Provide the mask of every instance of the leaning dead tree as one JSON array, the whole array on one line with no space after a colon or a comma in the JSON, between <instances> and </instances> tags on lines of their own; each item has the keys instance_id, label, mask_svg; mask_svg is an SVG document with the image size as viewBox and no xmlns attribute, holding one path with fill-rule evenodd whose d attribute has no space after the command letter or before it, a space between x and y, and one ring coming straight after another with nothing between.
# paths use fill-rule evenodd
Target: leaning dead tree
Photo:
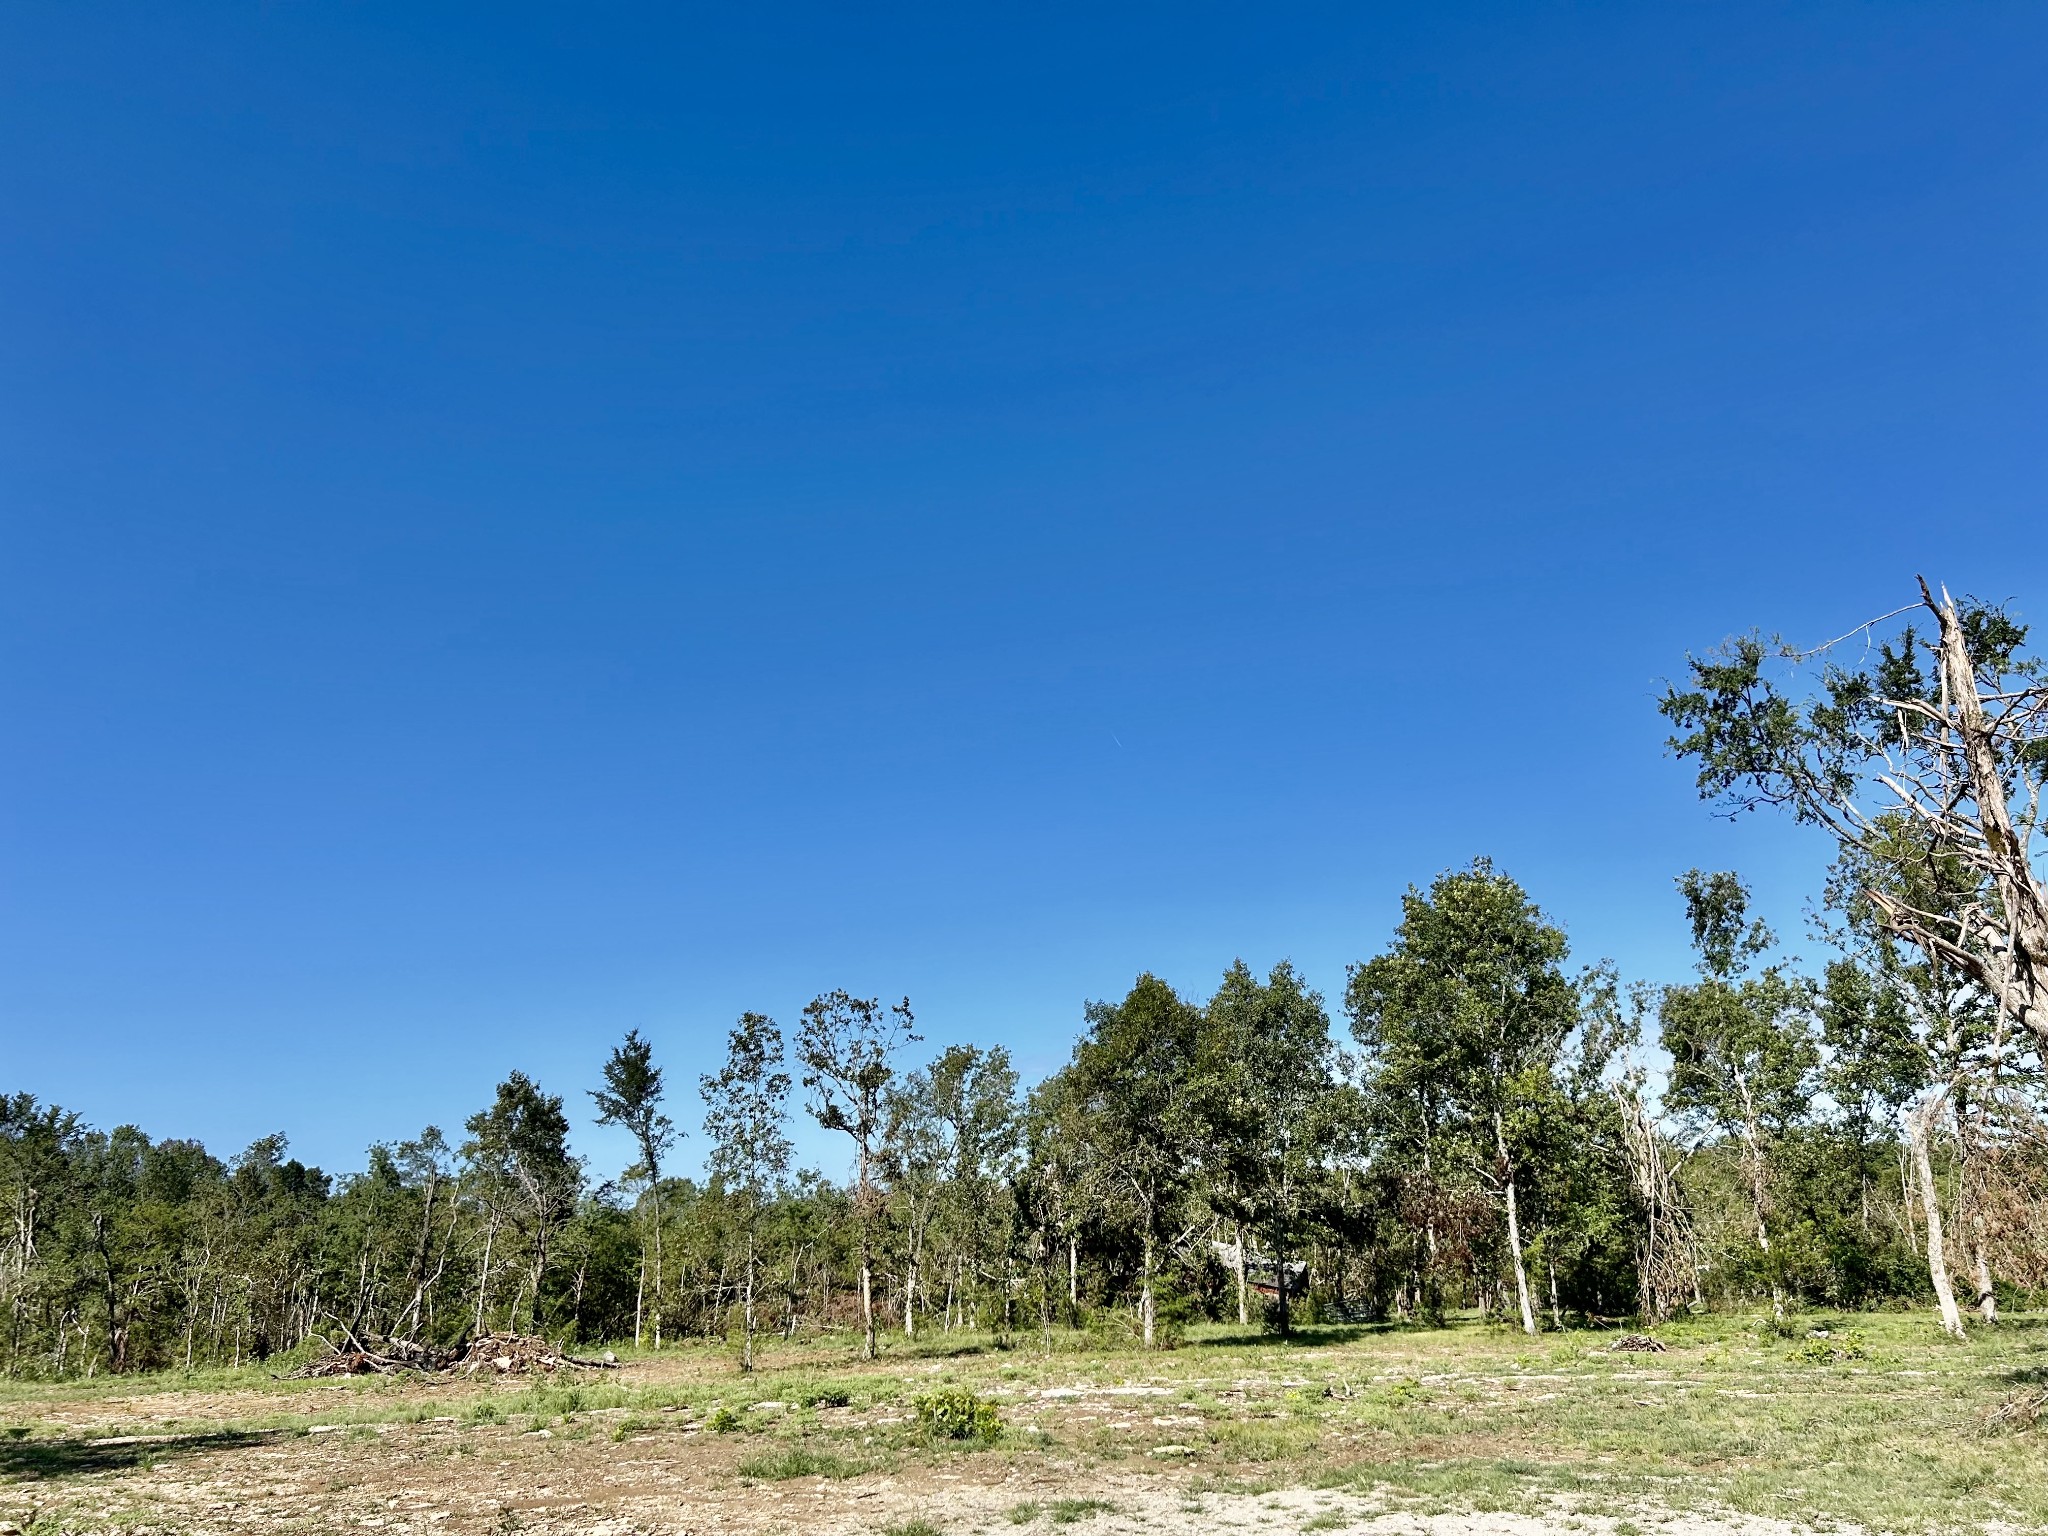
<instances>
[{"instance_id":1,"label":"leaning dead tree","mask_svg":"<svg viewBox=\"0 0 2048 1536\"><path fill-rule=\"evenodd\" d=\"M1638 1283L1642 1310L1652 1321L1664 1321L1699 1290L1696 1248L1690 1215L1679 1188L1670 1147L1643 1100L1640 1077L1632 1073L1610 1085L1619 1111L1623 1147L1633 1190L1645 1218L1637 1242Z\"/></svg>"},{"instance_id":2,"label":"leaning dead tree","mask_svg":"<svg viewBox=\"0 0 2048 1536\"><path fill-rule=\"evenodd\" d=\"M1700 793L1734 813L1772 805L1827 830L1869 867L1897 877L1872 881L1864 894L1889 932L1980 987L1999 1009L2048 1048L2048 896L2032 867L2042 843L2042 789L2048 770L2048 685L2038 660L2021 655L2027 631L2000 608L1934 594L1922 579L1920 602L1878 618L1821 647L1803 651L1750 634L1690 660L1692 688L1668 690L1660 709L1681 731L1670 743L1676 754L1698 760ZM1966 900L1918 901L1920 871L1941 867L1946 888L1957 871L1965 875ZM1921 607L1934 618L1932 641L1910 624L1889 639L1878 639L1877 627ZM1819 661L1818 690L1794 698L1778 678ZM1860 635L1866 646L1855 666L1836 659L1839 647Z\"/></svg>"}]
</instances>

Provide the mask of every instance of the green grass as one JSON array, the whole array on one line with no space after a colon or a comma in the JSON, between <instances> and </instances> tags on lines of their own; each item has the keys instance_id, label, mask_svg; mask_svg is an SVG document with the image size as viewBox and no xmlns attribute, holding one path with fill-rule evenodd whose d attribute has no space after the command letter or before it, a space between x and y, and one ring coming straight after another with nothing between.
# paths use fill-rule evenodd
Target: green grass
<instances>
[{"instance_id":1,"label":"green grass","mask_svg":"<svg viewBox=\"0 0 2048 1536\"><path fill-rule=\"evenodd\" d=\"M792 1445L775 1452L760 1454L744 1458L737 1468L742 1476L764 1481L782 1481L812 1477L839 1479L857 1475L864 1467L834 1455L817 1451L800 1445Z\"/></svg>"},{"instance_id":2,"label":"green grass","mask_svg":"<svg viewBox=\"0 0 2048 1536\"><path fill-rule=\"evenodd\" d=\"M890 1340L879 1362L856 1361L844 1336L764 1343L760 1372L742 1377L718 1343L672 1346L642 1372L525 1383L358 1378L335 1382L278 1382L256 1368L58 1383L0 1382L0 1483L36 1484L53 1494L72 1478L287 1437L317 1426L421 1425L458 1446L548 1424L567 1445L578 1435L676 1430L714 1418L757 1433L740 1473L766 1481L970 1455L1035 1469L1076 1462L1074 1492L1086 1492L1091 1462L1231 1491L1316 1486L1426 1508L1555 1509L1554 1499L1655 1528L1646 1511L1717 1509L1896 1533L2048 1528L2048 1421L1997 1428L1986 1421L1998 1404L2048 1381L2048 1317L2020 1315L1959 1345L1944 1340L1924 1313L1797 1316L1782 1333L1756 1316L1702 1316L1657 1329L1668 1354L1612 1354L1610 1333L1570 1332L1535 1338L1465 1318L1442 1330L1364 1325L1308 1328L1286 1343L1235 1326L1195 1326L1180 1349L1150 1355L1069 1333L1017 1335L1006 1350L985 1333ZM939 1392L970 1394L998 1408L1008 1430L999 1442L930 1442L913 1421L914 1403ZM1041 1398L1038 1389L1127 1388L1157 1386L1158 1395ZM1016 1524L1059 1523L1054 1504L1010 1510ZM1192 1472L1148 1453L1165 1444L1190 1448ZM133 1433L177 1438L145 1446L98 1445ZM750 1411L763 1400L791 1405L781 1414Z\"/></svg>"},{"instance_id":3,"label":"green grass","mask_svg":"<svg viewBox=\"0 0 2048 1536\"><path fill-rule=\"evenodd\" d=\"M1106 1501L1090 1498L1067 1498L1056 1501L1049 1506L1048 1513L1051 1522L1056 1525L1069 1525L1098 1515L1114 1513L1116 1506Z\"/></svg>"},{"instance_id":4,"label":"green grass","mask_svg":"<svg viewBox=\"0 0 2048 1536\"><path fill-rule=\"evenodd\" d=\"M889 1525L882 1528L882 1536L941 1536L940 1528L928 1520L920 1518L913 1519Z\"/></svg>"}]
</instances>

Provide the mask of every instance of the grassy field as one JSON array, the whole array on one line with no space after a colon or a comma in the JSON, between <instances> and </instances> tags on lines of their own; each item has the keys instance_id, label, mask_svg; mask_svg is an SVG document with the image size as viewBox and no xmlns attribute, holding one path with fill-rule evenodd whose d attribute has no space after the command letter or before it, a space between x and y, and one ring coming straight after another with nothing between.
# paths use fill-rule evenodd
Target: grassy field
<instances>
[{"instance_id":1,"label":"grassy field","mask_svg":"<svg viewBox=\"0 0 2048 1536\"><path fill-rule=\"evenodd\" d=\"M1626 1536L1631 1529L2048 1530L2048 1428L1989 1422L1999 1405L2048 1385L2048 1318L2019 1317L1963 1346L1946 1342L1923 1316L1805 1316L1788 1339L1750 1318L1697 1318L1659 1330L1665 1354L1616 1353L1610 1333L1520 1334L1467 1321L1445 1330L1326 1326L1286 1343L1237 1329L1197 1329L1180 1349L1148 1355L1066 1335L1010 1341L958 1334L891 1342L882 1361L862 1365L842 1338L771 1347L755 1375L740 1377L727 1350L705 1344L627 1358L621 1371L550 1381L413 1380L279 1381L259 1369L66 1384L0 1383L0 1519L26 1530L310 1531L357 1527L428 1531L1005 1531L1026 1528L1323 1530L1399 1519L1444 1531L1521 1529L1511 1517ZM955 1387L995 1402L1003 1428L992 1442L934 1440L918 1421L917 1399Z\"/></svg>"}]
</instances>

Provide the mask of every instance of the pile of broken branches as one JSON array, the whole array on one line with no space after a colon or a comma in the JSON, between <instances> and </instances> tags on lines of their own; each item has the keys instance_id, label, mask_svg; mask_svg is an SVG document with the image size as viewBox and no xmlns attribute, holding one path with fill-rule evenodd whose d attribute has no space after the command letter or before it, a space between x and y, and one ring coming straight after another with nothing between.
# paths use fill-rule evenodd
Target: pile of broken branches
<instances>
[{"instance_id":1,"label":"pile of broken branches","mask_svg":"<svg viewBox=\"0 0 2048 1536\"><path fill-rule=\"evenodd\" d=\"M512 1333L489 1333L477 1336L465 1345L443 1347L400 1339L364 1341L347 1332L347 1348L329 1345L333 1352L290 1373L294 1378L317 1378L406 1372L435 1373L459 1370L470 1375L487 1368L501 1374L550 1373L566 1369L616 1369L617 1359L609 1350L603 1358L574 1357L543 1338Z\"/></svg>"},{"instance_id":2,"label":"pile of broken branches","mask_svg":"<svg viewBox=\"0 0 2048 1536\"><path fill-rule=\"evenodd\" d=\"M1609 1346L1610 1350L1616 1352L1643 1353L1666 1353L1668 1348L1662 1342L1650 1336L1639 1333L1628 1333Z\"/></svg>"},{"instance_id":3,"label":"pile of broken branches","mask_svg":"<svg viewBox=\"0 0 2048 1536\"><path fill-rule=\"evenodd\" d=\"M453 1364L469 1375L487 1367L503 1374L521 1374L536 1371L554 1372L564 1369L609 1369L617 1367L617 1358L608 1350L603 1358L577 1357L559 1349L544 1338L507 1333L489 1333L476 1337Z\"/></svg>"},{"instance_id":4,"label":"pile of broken branches","mask_svg":"<svg viewBox=\"0 0 2048 1536\"><path fill-rule=\"evenodd\" d=\"M298 1379L374 1374L391 1374L407 1370L433 1372L449 1369L460 1357L460 1351L398 1339L365 1342L350 1334L347 1348L329 1346L333 1353L308 1363L290 1374Z\"/></svg>"}]
</instances>

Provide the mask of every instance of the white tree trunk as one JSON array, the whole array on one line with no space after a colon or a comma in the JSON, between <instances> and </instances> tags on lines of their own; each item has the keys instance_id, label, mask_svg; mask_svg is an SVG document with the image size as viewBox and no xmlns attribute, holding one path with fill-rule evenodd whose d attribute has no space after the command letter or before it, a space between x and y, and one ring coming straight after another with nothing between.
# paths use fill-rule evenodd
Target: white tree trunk
<instances>
[{"instance_id":1,"label":"white tree trunk","mask_svg":"<svg viewBox=\"0 0 2048 1536\"><path fill-rule=\"evenodd\" d=\"M1150 1350L1155 1344L1155 1303L1153 1283L1154 1256L1152 1237L1148 1229L1144 1238L1142 1256L1142 1278L1140 1300L1140 1317L1143 1348Z\"/></svg>"},{"instance_id":2,"label":"white tree trunk","mask_svg":"<svg viewBox=\"0 0 2048 1536\"><path fill-rule=\"evenodd\" d=\"M878 1346L873 1305L871 1266L864 1254L860 1269L860 1295L864 1332L863 1358L872 1360L878 1356Z\"/></svg>"},{"instance_id":3,"label":"white tree trunk","mask_svg":"<svg viewBox=\"0 0 2048 1536\"><path fill-rule=\"evenodd\" d=\"M1522 1326L1525 1334L1533 1336L1539 1332L1534 1315L1529 1281L1520 1237L1516 1183L1510 1177L1505 1188L1509 1242L1517 1286Z\"/></svg>"},{"instance_id":4,"label":"white tree trunk","mask_svg":"<svg viewBox=\"0 0 2048 1536\"><path fill-rule=\"evenodd\" d=\"M1535 1336L1538 1332L1533 1309L1530 1287L1520 1234L1517 1189L1512 1172L1508 1172L1505 1182L1505 1199L1509 1244L1517 1287L1522 1326L1526 1335ZM1505 1142L1504 1129L1500 1115L1496 1112L1495 1119L1497 1153L1504 1171L1511 1168Z\"/></svg>"},{"instance_id":5,"label":"white tree trunk","mask_svg":"<svg viewBox=\"0 0 2048 1536\"><path fill-rule=\"evenodd\" d=\"M1958 1339L1966 1337L1946 1261L1943 1227L1929 1149L1931 1119L1941 1103L1938 1096L1921 1104L1904 1117L1916 1172L1925 1220L1927 1261L1944 1331Z\"/></svg>"},{"instance_id":6,"label":"white tree trunk","mask_svg":"<svg viewBox=\"0 0 2048 1536\"><path fill-rule=\"evenodd\" d=\"M743 1282L743 1328L742 1373L751 1373L754 1364L753 1349L756 1328L755 1295L757 1263L756 1243L752 1223L754 1214L750 1208L746 1259Z\"/></svg>"},{"instance_id":7,"label":"white tree trunk","mask_svg":"<svg viewBox=\"0 0 2048 1536\"><path fill-rule=\"evenodd\" d=\"M1977 1302L1983 1322L1988 1325L1996 1325L1998 1318L1996 1294L1988 1259L1987 1244L1981 1212L1977 1219L1975 1251L1975 1265L1978 1291Z\"/></svg>"},{"instance_id":8,"label":"white tree trunk","mask_svg":"<svg viewBox=\"0 0 2048 1536\"><path fill-rule=\"evenodd\" d=\"M1244 1240L1242 1224L1238 1223L1235 1228L1235 1239L1233 1249L1233 1260L1237 1297L1238 1319L1240 1326L1248 1326L1250 1321Z\"/></svg>"}]
</instances>

